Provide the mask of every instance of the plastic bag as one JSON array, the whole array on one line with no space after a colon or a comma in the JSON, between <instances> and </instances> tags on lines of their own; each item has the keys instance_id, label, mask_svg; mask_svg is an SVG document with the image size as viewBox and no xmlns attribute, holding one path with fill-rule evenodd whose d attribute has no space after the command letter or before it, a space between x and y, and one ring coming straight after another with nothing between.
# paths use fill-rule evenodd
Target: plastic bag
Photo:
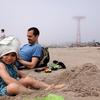
<instances>
[{"instance_id":1,"label":"plastic bag","mask_svg":"<svg viewBox=\"0 0 100 100\"><path fill-rule=\"evenodd\" d=\"M32 100L64 100L64 97L62 96L57 95L53 94L50 94L45 97L39 97L35 99Z\"/></svg>"}]
</instances>

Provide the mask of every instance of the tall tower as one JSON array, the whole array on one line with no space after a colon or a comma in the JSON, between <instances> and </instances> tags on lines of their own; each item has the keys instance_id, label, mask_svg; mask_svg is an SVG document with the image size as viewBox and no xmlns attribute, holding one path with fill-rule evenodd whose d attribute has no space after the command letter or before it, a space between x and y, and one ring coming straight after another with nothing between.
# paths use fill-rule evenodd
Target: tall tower
<instances>
[{"instance_id":1,"label":"tall tower","mask_svg":"<svg viewBox=\"0 0 100 100\"><path fill-rule=\"evenodd\" d=\"M81 42L81 37L80 24L81 20L85 18L85 16L74 16L74 19L77 20L77 27L76 40L76 45L79 46L80 46Z\"/></svg>"}]
</instances>

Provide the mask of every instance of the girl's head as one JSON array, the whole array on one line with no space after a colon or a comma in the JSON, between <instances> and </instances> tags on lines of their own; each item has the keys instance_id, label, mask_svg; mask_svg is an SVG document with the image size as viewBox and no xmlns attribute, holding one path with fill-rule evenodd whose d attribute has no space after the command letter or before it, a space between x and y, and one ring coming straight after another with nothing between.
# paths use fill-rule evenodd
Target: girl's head
<instances>
[{"instance_id":1,"label":"girl's head","mask_svg":"<svg viewBox=\"0 0 100 100\"><path fill-rule=\"evenodd\" d=\"M8 53L4 55L1 57L1 61L2 61L6 64L12 64L16 61L17 57L17 56L16 52L12 52Z\"/></svg>"},{"instance_id":2,"label":"girl's head","mask_svg":"<svg viewBox=\"0 0 100 100\"><path fill-rule=\"evenodd\" d=\"M0 58L4 63L9 64L14 63L17 57L17 53L19 49L20 45L19 39L18 41L15 37L11 36L10 36L5 38L1 40L0 41Z\"/></svg>"}]
</instances>

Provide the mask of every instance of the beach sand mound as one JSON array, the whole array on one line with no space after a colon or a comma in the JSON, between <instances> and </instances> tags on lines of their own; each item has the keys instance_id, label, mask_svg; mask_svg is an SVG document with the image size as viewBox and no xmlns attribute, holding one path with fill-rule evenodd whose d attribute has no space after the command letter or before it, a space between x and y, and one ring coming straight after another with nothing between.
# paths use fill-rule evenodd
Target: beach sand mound
<instances>
[{"instance_id":1,"label":"beach sand mound","mask_svg":"<svg viewBox=\"0 0 100 100\"><path fill-rule=\"evenodd\" d=\"M79 67L75 67L68 71L68 70L65 71L61 73L59 77L58 76L57 80L58 78L57 83L59 82L63 82L66 83L66 87L63 89L61 90L65 93L70 92L68 91L74 92L78 95L76 96L99 96L100 94L100 71L97 66L90 63L87 63Z\"/></svg>"},{"instance_id":2,"label":"beach sand mound","mask_svg":"<svg viewBox=\"0 0 100 100\"><path fill-rule=\"evenodd\" d=\"M36 74L41 76L42 80L44 80L46 82L58 84L63 83L65 83L65 87L64 87L60 89L54 89L46 91L44 90L33 90L33 93L28 93L28 92L25 94L20 94L14 97L4 96L5 97L0 97L0 100L4 100L2 99L9 100L32 100L34 99L32 98L45 96L51 93L58 94L56 95L61 95L65 97L65 100L67 99L68 95L76 97L76 96L80 97L95 96L100 96L100 69L95 65L91 63L87 63L81 66L73 67L65 70L61 70L55 71L47 75L50 77L44 77L40 75L45 75L46 74L38 74L38 73Z\"/></svg>"}]
</instances>

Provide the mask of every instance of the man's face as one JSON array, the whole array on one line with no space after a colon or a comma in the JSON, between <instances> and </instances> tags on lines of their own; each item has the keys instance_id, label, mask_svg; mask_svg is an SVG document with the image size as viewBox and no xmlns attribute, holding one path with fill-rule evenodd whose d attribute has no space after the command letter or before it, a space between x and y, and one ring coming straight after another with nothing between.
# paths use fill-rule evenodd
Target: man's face
<instances>
[{"instance_id":1,"label":"man's face","mask_svg":"<svg viewBox=\"0 0 100 100\"><path fill-rule=\"evenodd\" d=\"M38 36L33 35L33 30L29 31L27 33L28 42L31 44L35 44L33 43L37 42Z\"/></svg>"}]
</instances>

